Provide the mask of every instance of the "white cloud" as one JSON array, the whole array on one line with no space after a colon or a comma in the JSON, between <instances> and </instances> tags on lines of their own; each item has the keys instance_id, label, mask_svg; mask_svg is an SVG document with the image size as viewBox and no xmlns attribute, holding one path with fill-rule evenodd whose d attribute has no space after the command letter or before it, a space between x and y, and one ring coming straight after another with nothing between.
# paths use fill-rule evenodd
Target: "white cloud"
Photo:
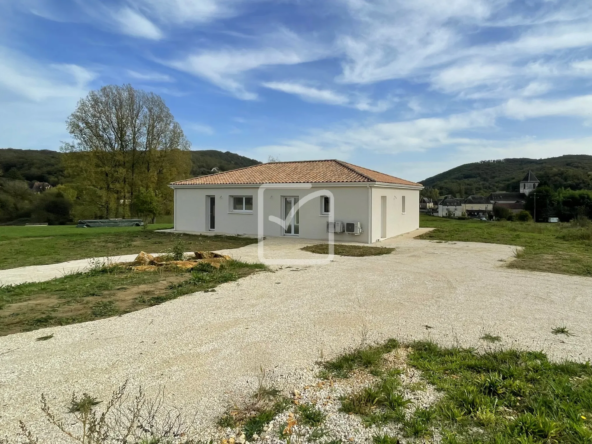
<instances>
[{"instance_id":1,"label":"white cloud","mask_svg":"<svg viewBox=\"0 0 592 444\"><path fill-rule=\"evenodd\" d=\"M572 63L571 67L575 70L584 74L591 74L592 72L592 60L588 59L589 60L583 60L575 62Z\"/></svg>"},{"instance_id":2,"label":"white cloud","mask_svg":"<svg viewBox=\"0 0 592 444\"><path fill-rule=\"evenodd\" d=\"M41 65L27 57L3 47L0 47L0 64L2 68L2 75L0 75L0 87L5 98L14 97L31 101L38 102L54 98L70 98L79 97L80 93L95 76L91 71L77 65L61 64L52 64L45 66Z\"/></svg>"},{"instance_id":3,"label":"white cloud","mask_svg":"<svg viewBox=\"0 0 592 444\"><path fill-rule=\"evenodd\" d=\"M132 36L137 37L155 40L161 40L164 36L162 32L155 24L138 12L128 7L124 7L119 10L111 12L112 21L118 26L119 32Z\"/></svg>"},{"instance_id":4,"label":"white cloud","mask_svg":"<svg viewBox=\"0 0 592 444\"><path fill-rule=\"evenodd\" d=\"M264 146L257 149L258 153L264 154L271 150L278 154L283 151L283 158L290 159L296 158L303 159L307 155L315 154L315 158L343 158L357 150L365 150L385 154L397 154L405 152L419 152L438 147L447 147L473 143L472 139L458 134L467 131L493 127L498 113L497 109L487 109L453 115L442 118L425 118L406 121L381 123L367 126L360 125L352 128L340 128L314 132L297 140L290 140L271 146Z\"/></svg>"},{"instance_id":5,"label":"white cloud","mask_svg":"<svg viewBox=\"0 0 592 444\"><path fill-rule=\"evenodd\" d=\"M87 94L90 82L95 78L95 74L82 66L63 64L46 64L0 46L0 64L2 71L0 78L0 101L3 105L0 109L0 134L2 134L2 145L18 148L58 149L61 141L69 138L64 121L74 110L79 99Z\"/></svg>"},{"instance_id":6,"label":"white cloud","mask_svg":"<svg viewBox=\"0 0 592 444\"><path fill-rule=\"evenodd\" d=\"M518 152L514 151L517 143L530 148L519 154L529 153L537 158L535 147L538 142L507 140L492 141L482 136L488 131L499 133L496 124L498 118L522 119L553 116L568 116L584 118L592 118L592 95L560 100L534 100L512 99L502 106L456 114L445 117L424 118L404 121L379 123L366 126L362 125L351 128L338 128L318 131L294 140L288 140L280 144L260 147L256 151L261 154L271 151L288 159L301 159L311 155L315 158L331 157L346 157L356 150L366 150L384 154L398 154L406 152L421 152L434 149L448 149L452 148L462 151L481 150L477 156L488 159L493 155L510 157ZM568 147L578 146L580 151L583 146L580 141L565 146ZM549 143L549 154L559 144ZM566 147L560 153L569 153Z\"/></svg>"},{"instance_id":7,"label":"white cloud","mask_svg":"<svg viewBox=\"0 0 592 444\"><path fill-rule=\"evenodd\" d=\"M307 101L337 105L345 105L349 103L348 97L326 89L320 89L292 82L266 82L261 85L267 88L287 93L296 95Z\"/></svg>"},{"instance_id":8,"label":"white cloud","mask_svg":"<svg viewBox=\"0 0 592 444\"><path fill-rule=\"evenodd\" d=\"M168 75L154 72L139 72L132 70L127 70L128 76L132 78L137 80L149 82L166 83L174 82L174 79Z\"/></svg>"},{"instance_id":9,"label":"white cloud","mask_svg":"<svg viewBox=\"0 0 592 444\"><path fill-rule=\"evenodd\" d=\"M238 13L239 1L225 0L170 0L166 1L158 0L128 0L129 3L134 5L137 9L145 11L151 16L156 18L160 21L172 24L199 23L203 23L219 19L231 17Z\"/></svg>"},{"instance_id":10,"label":"white cloud","mask_svg":"<svg viewBox=\"0 0 592 444\"><path fill-rule=\"evenodd\" d=\"M390 108L395 100L391 99L386 100L374 101L366 97L354 94L350 96L327 89L321 89L294 82L287 82L266 82L262 83L263 87L290 94L297 95L303 100L311 102L350 107L361 111L376 112L383 112Z\"/></svg>"},{"instance_id":11,"label":"white cloud","mask_svg":"<svg viewBox=\"0 0 592 444\"><path fill-rule=\"evenodd\" d=\"M190 131L201 134L208 135L214 135L215 133L214 129L210 126L205 124L199 123L189 123L184 125L184 128L188 129Z\"/></svg>"},{"instance_id":12,"label":"white cloud","mask_svg":"<svg viewBox=\"0 0 592 444\"><path fill-rule=\"evenodd\" d=\"M166 65L202 78L243 100L253 100L257 98L256 94L247 90L244 84L244 76L247 72L276 65L294 65L319 59L326 55L325 49L309 43L286 29L273 34L260 37L266 46L261 45L256 48L207 50L188 55L179 59L162 62ZM271 46L270 42L275 42Z\"/></svg>"},{"instance_id":13,"label":"white cloud","mask_svg":"<svg viewBox=\"0 0 592 444\"><path fill-rule=\"evenodd\" d=\"M440 4L427 0L408 2L400 0L344 0L352 20L341 33L337 43L344 56L342 74L336 79L344 83L368 84L395 79L404 79L413 83L428 83L434 90L467 99L505 99L510 97L542 95L565 86L560 81L561 77L582 77L592 70L591 66L584 61L570 65L570 52L592 47L592 35L589 31L592 21L592 3L572 0L539 2L536 6L529 5L528 13L516 21L521 5L511 0L457 0ZM492 27L508 27L509 32L481 39L478 33Z\"/></svg>"},{"instance_id":14,"label":"white cloud","mask_svg":"<svg viewBox=\"0 0 592 444\"><path fill-rule=\"evenodd\" d=\"M592 95L587 95L570 98L554 100L534 100L526 101L522 99L511 99L502 107L504 115L511 118L522 120L539 117L560 116L565 116L587 118L592 117Z\"/></svg>"}]
</instances>

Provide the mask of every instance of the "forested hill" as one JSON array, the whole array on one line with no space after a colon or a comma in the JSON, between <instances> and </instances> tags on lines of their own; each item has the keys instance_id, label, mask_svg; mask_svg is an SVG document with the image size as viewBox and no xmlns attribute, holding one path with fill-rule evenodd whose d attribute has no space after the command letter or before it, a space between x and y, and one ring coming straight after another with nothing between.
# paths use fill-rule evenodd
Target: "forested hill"
<instances>
[{"instance_id":1,"label":"forested hill","mask_svg":"<svg viewBox=\"0 0 592 444\"><path fill-rule=\"evenodd\" d=\"M258 164L261 162L233 153L214 150L191 151L192 163L191 176L197 176L205 174L210 174L213 168L217 168L221 171L226 171L238 168L246 167Z\"/></svg>"},{"instance_id":2,"label":"forested hill","mask_svg":"<svg viewBox=\"0 0 592 444\"><path fill-rule=\"evenodd\" d=\"M20 180L47 182L54 186L62 183L64 178L64 172L61 160L62 153L56 151L44 150L27 150L7 148L0 150L0 175L6 178ZM234 153L211 150L204 150L202 151L192 151L192 167L191 172L192 176L207 174L215 167L221 171L225 171L258 164L258 161Z\"/></svg>"},{"instance_id":3,"label":"forested hill","mask_svg":"<svg viewBox=\"0 0 592 444\"><path fill-rule=\"evenodd\" d=\"M569 188L573 190L592 189L592 156L586 155L567 155L559 157L542 159L535 159L521 158L487 161L465 164L421 181L426 188L436 188L441 196L451 194L456 196L463 197L474 194L486 195L494 191L519 191L519 183L530 169L532 170L540 181L542 186L547 185L554 189L563 188Z\"/></svg>"}]
</instances>

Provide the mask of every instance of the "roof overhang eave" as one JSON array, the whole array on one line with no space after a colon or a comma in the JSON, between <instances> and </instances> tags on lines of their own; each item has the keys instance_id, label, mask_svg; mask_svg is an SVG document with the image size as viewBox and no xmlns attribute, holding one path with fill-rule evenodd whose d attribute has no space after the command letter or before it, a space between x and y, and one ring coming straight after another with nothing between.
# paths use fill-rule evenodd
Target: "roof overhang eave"
<instances>
[{"instance_id":1,"label":"roof overhang eave","mask_svg":"<svg viewBox=\"0 0 592 444\"><path fill-rule=\"evenodd\" d=\"M249 184L180 184L172 183L168 186L173 189L201 189L224 188L258 188L264 186L270 188L293 187L299 185L306 185L310 184L312 188L327 187L365 187L372 186L390 188L417 190L425 188L421 185L398 184L378 182L325 182L321 183L292 182L288 183L267 183L263 184L259 183Z\"/></svg>"}]
</instances>

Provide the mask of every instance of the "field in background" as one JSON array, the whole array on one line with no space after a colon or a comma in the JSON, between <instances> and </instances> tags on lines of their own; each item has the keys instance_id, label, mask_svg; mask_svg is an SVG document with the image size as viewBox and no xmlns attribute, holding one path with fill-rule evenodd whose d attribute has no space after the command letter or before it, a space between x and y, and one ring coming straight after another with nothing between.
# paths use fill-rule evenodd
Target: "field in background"
<instances>
[{"instance_id":1,"label":"field in background","mask_svg":"<svg viewBox=\"0 0 592 444\"><path fill-rule=\"evenodd\" d=\"M138 227L108 228L77 228L73 226L14 227L0 227L0 270L35 265L44 265L85 258L134 254L143 251L151 253L161 253L170 251L176 244L181 243L185 251L217 250L241 247L256 242L256 239L225 236L176 235L169 233L159 233L154 230L171 228L171 224L154 224L145 229Z\"/></svg>"},{"instance_id":2,"label":"field in background","mask_svg":"<svg viewBox=\"0 0 592 444\"><path fill-rule=\"evenodd\" d=\"M510 263L508 267L527 270L586 276L592 276L592 225L557 224L510 222L489 222L474 220L459 220L422 215L420 224L422 228L435 228L437 229L418 237L425 240L444 241L479 242L512 245L525 248L516 252L516 259Z\"/></svg>"}]
</instances>

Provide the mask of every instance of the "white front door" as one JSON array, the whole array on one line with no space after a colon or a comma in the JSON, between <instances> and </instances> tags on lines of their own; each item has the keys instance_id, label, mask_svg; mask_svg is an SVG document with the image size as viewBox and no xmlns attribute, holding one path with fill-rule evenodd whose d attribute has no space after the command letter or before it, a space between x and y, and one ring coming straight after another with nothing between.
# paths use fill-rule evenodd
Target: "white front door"
<instances>
[{"instance_id":1,"label":"white front door","mask_svg":"<svg viewBox=\"0 0 592 444\"><path fill-rule=\"evenodd\" d=\"M283 215L285 223L284 226L284 235L289 236L299 236L299 210L294 213L292 218L290 218L290 214L292 210L296 205L300 199L297 197L283 197Z\"/></svg>"}]
</instances>

